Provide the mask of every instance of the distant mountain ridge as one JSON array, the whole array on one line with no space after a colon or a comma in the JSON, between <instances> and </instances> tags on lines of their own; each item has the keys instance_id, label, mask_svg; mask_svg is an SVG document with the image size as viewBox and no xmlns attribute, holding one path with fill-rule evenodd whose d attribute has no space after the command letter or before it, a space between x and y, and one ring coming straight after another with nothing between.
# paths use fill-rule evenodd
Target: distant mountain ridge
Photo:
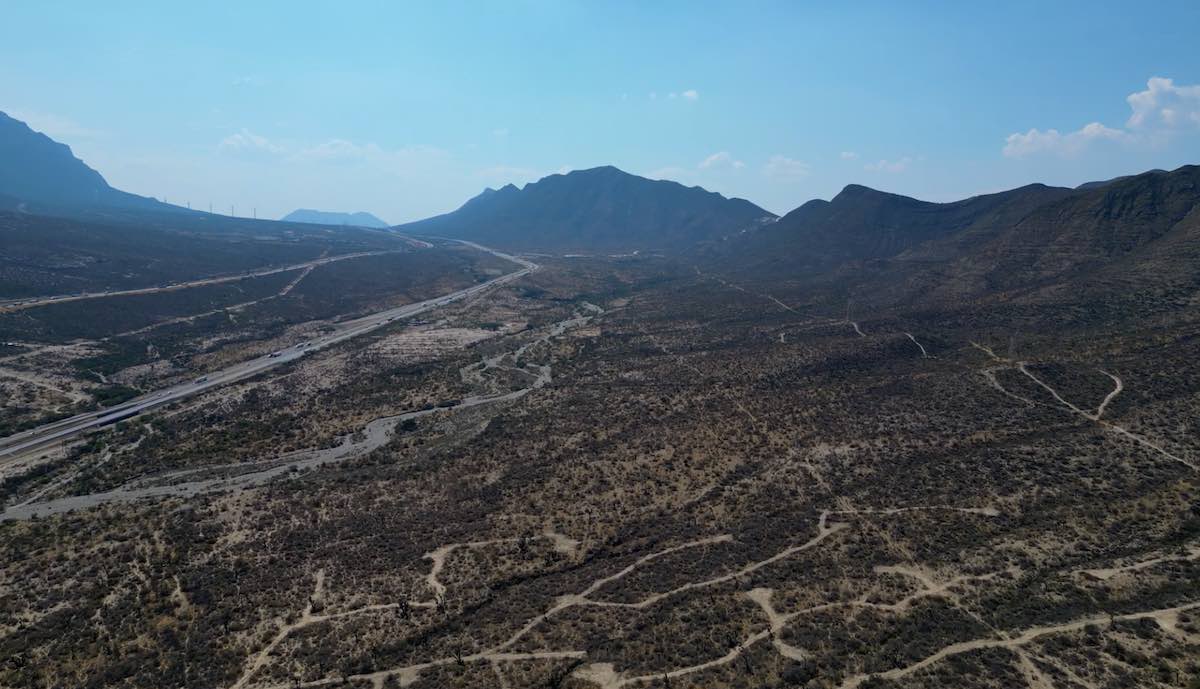
<instances>
[{"instance_id":1,"label":"distant mountain ridge","mask_svg":"<svg viewBox=\"0 0 1200 689\"><path fill-rule=\"evenodd\" d=\"M1137 300L1136 294L1188 293L1197 282L1195 265L1200 265L1200 166L1185 166L1169 172L1156 170L1072 189L1033 185L950 203L930 203L850 184L831 201L811 201L739 241L703 256L715 268L760 280L831 284L883 301L954 302L970 299L1034 300L1091 294L1101 304Z\"/></svg>"},{"instance_id":2,"label":"distant mountain ridge","mask_svg":"<svg viewBox=\"0 0 1200 689\"><path fill-rule=\"evenodd\" d=\"M328 225L344 225L375 228L388 228L389 224L368 212L355 212L351 213L322 211L310 209L296 209L280 219L281 221Z\"/></svg>"},{"instance_id":3,"label":"distant mountain ridge","mask_svg":"<svg viewBox=\"0 0 1200 689\"><path fill-rule=\"evenodd\" d=\"M509 184L499 190L487 189L450 213L396 227L406 232L473 240L502 247L521 249L635 250L674 249L723 238L776 216L750 202L669 181L650 180L607 166L547 176L522 188Z\"/></svg>"},{"instance_id":4,"label":"distant mountain ridge","mask_svg":"<svg viewBox=\"0 0 1200 689\"><path fill-rule=\"evenodd\" d=\"M74 209L104 207L158 211L187 212L182 208L118 190L110 186L100 174L75 157L69 147L31 129L24 123L0 111L0 208L23 209L28 205L40 210Z\"/></svg>"},{"instance_id":5,"label":"distant mountain ridge","mask_svg":"<svg viewBox=\"0 0 1200 689\"><path fill-rule=\"evenodd\" d=\"M972 236L987 232L987 227L1012 223L1037 206L1070 194L1071 190L1035 184L1000 193L978 196L950 203L933 203L850 184L830 201L812 200L790 212L733 248L739 258L792 269L819 270L850 262L875 260L895 256L930 241L957 235Z\"/></svg>"},{"instance_id":6,"label":"distant mountain ridge","mask_svg":"<svg viewBox=\"0 0 1200 689\"><path fill-rule=\"evenodd\" d=\"M1086 182L1075 187L1076 190L1086 190L1098 188L1117 182L1129 179L1137 175L1123 175L1111 179ZM1146 172L1151 173L1164 173L1167 171L1160 169L1153 169Z\"/></svg>"}]
</instances>

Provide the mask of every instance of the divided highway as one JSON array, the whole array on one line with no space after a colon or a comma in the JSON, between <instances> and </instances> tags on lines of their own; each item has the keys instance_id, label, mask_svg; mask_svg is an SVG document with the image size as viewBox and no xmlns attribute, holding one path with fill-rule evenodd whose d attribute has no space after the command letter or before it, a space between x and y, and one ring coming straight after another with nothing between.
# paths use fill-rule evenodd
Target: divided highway
<instances>
[{"instance_id":1,"label":"divided highway","mask_svg":"<svg viewBox=\"0 0 1200 689\"><path fill-rule=\"evenodd\" d=\"M395 308L337 324L335 331L279 352L240 363L185 383L149 393L113 407L82 414L0 439L0 462L54 443L67 440L82 433L138 415L155 408L231 383L247 379L272 368L298 359L310 353L377 329L397 319L407 318L468 297L487 289L519 279L539 268L535 263L470 242L460 241L460 243L510 261L520 266L519 270L445 295Z\"/></svg>"},{"instance_id":2,"label":"divided highway","mask_svg":"<svg viewBox=\"0 0 1200 689\"><path fill-rule=\"evenodd\" d=\"M51 296L28 297L0 302L0 311L14 311L68 302L113 297L150 294L232 282L250 278L265 276L328 264L349 259L386 254L396 252L391 250L381 250L328 256L301 263L262 269L233 275L219 276L165 285L130 289Z\"/></svg>"}]
</instances>

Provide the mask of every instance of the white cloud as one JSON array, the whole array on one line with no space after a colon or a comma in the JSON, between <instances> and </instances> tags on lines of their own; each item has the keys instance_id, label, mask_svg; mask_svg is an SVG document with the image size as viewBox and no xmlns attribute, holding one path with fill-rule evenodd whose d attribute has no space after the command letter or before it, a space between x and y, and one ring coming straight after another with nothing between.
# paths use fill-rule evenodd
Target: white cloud
<instances>
[{"instance_id":1,"label":"white cloud","mask_svg":"<svg viewBox=\"0 0 1200 689\"><path fill-rule=\"evenodd\" d=\"M286 148L273 142L262 136L253 133L244 128L240 132L227 136L218 145L219 150L239 152L262 152L274 154L281 154L286 152Z\"/></svg>"},{"instance_id":2,"label":"white cloud","mask_svg":"<svg viewBox=\"0 0 1200 689\"><path fill-rule=\"evenodd\" d=\"M694 89L689 89L682 92L682 97L690 101L697 101L700 97L698 91Z\"/></svg>"},{"instance_id":3,"label":"white cloud","mask_svg":"<svg viewBox=\"0 0 1200 689\"><path fill-rule=\"evenodd\" d=\"M1171 78L1153 77L1148 80L1146 89L1129 95L1126 100L1132 111L1124 129L1110 128L1098 122L1092 122L1075 131L1064 134L1056 129L1041 130L1033 128L1024 133L1012 133L1006 139L1002 152L1005 157L1017 158L1043 153L1064 156L1078 155L1094 143L1102 141L1123 142L1129 145L1153 146L1164 142L1180 130L1193 127L1200 128L1200 85L1176 85Z\"/></svg>"},{"instance_id":4,"label":"white cloud","mask_svg":"<svg viewBox=\"0 0 1200 689\"><path fill-rule=\"evenodd\" d=\"M842 151L840 154L840 158L843 160L854 160L858 159L859 155L858 153L851 151Z\"/></svg>"},{"instance_id":5,"label":"white cloud","mask_svg":"<svg viewBox=\"0 0 1200 689\"><path fill-rule=\"evenodd\" d=\"M892 161L882 159L873 163L868 163L864 165L864 170L872 172L901 173L907 170L912 161L912 157L906 157Z\"/></svg>"},{"instance_id":6,"label":"white cloud","mask_svg":"<svg viewBox=\"0 0 1200 689\"><path fill-rule=\"evenodd\" d=\"M509 128L497 128L492 131L492 135L497 138L505 138L509 136L510 132Z\"/></svg>"},{"instance_id":7,"label":"white cloud","mask_svg":"<svg viewBox=\"0 0 1200 689\"><path fill-rule=\"evenodd\" d=\"M768 177L790 179L806 176L811 173L811 167L806 163L778 154L772 156L765 165L764 172Z\"/></svg>"},{"instance_id":8,"label":"white cloud","mask_svg":"<svg viewBox=\"0 0 1200 689\"><path fill-rule=\"evenodd\" d=\"M1043 131L1034 128L1025 133L1015 133L1008 136L1002 152L1005 157L1019 158L1038 153L1049 153L1062 156L1070 156L1077 155L1093 142L1102 140L1120 141L1128 137L1125 131L1109 128L1097 122L1093 122L1076 131L1064 135L1054 128Z\"/></svg>"},{"instance_id":9,"label":"white cloud","mask_svg":"<svg viewBox=\"0 0 1200 689\"><path fill-rule=\"evenodd\" d=\"M657 93L655 92L651 92L649 93L649 97L652 101L653 100L657 99Z\"/></svg>"},{"instance_id":10,"label":"white cloud","mask_svg":"<svg viewBox=\"0 0 1200 689\"><path fill-rule=\"evenodd\" d=\"M85 127L67 117L46 113L27 111L11 110L7 112L13 118L23 121L32 129L43 133L52 138L60 140L94 138L100 136L100 132Z\"/></svg>"},{"instance_id":11,"label":"white cloud","mask_svg":"<svg viewBox=\"0 0 1200 689\"><path fill-rule=\"evenodd\" d=\"M709 156L699 163L697 167L700 169L716 169L728 167L735 169L741 169L745 167L744 161L736 160L728 151L720 151Z\"/></svg>"},{"instance_id":12,"label":"white cloud","mask_svg":"<svg viewBox=\"0 0 1200 689\"><path fill-rule=\"evenodd\" d=\"M1131 129L1140 129L1157 126L1172 129L1188 126L1200 126L1200 85L1184 86L1176 86L1171 78L1153 77L1148 80L1146 90L1131 94L1126 99L1133 112L1126 124Z\"/></svg>"},{"instance_id":13,"label":"white cloud","mask_svg":"<svg viewBox=\"0 0 1200 689\"><path fill-rule=\"evenodd\" d=\"M671 92L667 95L669 99L673 99L677 98L677 94L675 92Z\"/></svg>"}]
</instances>

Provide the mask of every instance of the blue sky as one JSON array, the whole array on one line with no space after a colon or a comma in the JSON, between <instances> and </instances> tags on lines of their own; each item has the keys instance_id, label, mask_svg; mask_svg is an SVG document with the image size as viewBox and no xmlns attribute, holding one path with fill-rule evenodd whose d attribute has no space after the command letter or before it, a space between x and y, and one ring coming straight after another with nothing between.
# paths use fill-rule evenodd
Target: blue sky
<instances>
[{"instance_id":1,"label":"blue sky","mask_svg":"<svg viewBox=\"0 0 1200 689\"><path fill-rule=\"evenodd\" d=\"M6 5L0 36L0 108L73 147L117 187L197 207L276 217L297 207L371 211L395 223L453 209L487 185L520 184L560 170L612 164L634 173L698 184L784 213L813 197L828 198L851 182L934 200L947 200L1038 181L1067 185L1153 168L1200 162L1200 2L962 3L833 3L767 2L376 2L108 3L41 1Z\"/></svg>"}]
</instances>

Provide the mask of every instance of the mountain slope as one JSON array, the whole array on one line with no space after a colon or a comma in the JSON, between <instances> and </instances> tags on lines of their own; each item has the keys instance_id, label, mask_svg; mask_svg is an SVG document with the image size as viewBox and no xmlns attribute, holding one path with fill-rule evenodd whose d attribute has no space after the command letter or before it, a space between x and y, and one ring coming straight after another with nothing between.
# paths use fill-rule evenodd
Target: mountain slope
<instances>
[{"instance_id":1,"label":"mountain slope","mask_svg":"<svg viewBox=\"0 0 1200 689\"><path fill-rule=\"evenodd\" d=\"M1166 282L1197 273L1193 261L1200 247L1200 166L1186 166L1171 172L1153 171L1116 180L1103 186L1090 186L1038 208L1001 233L961 253L950 266L950 275L974 277L978 284L990 290L1027 290L1058 281L1094 285L1106 275L1142 273L1139 279ZM1129 272L1135 264L1141 269Z\"/></svg>"},{"instance_id":2,"label":"mountain slope","mask_svg":"<svg viewBox=\"0 0 1200 689\"><path fill-rule=\"evenodd\" d=\"M851 184L830 201L814 200L785 215L775 223L750 236L734 248L733 262L772 272L787 273L801 271L816 273L846 264L894 257L929 242L950 237L978 237L1010 225L1040 205L1070 194L1070 190L1034 185L995 194L979 196L952 203L931 203ZM958 247L948 247L952 254Z\"/></svg>"},{"instance_id":3,"label":"mountain slope","mask_svg":"<svg viewBox=\"0 0 1200 689\"><path fill-rule=\"evenodd\" d=\"M364 212L345 213L341 212L331 212L308 209L297 209L279 220L287 222L298 222L311 224L332 225L344 225L377 228L387 228L389 224L370 213Z\"/></svg>"},{"instance_id":4,"label":"mountain slope","mask_svg":"<svg viewBox=\"0 0 1200 689\"><path fill-rule=\"evenodd\" d=\"M451 213L399 226L401 231L474 240L502 247L595 250L625 250L678 248L734 234L774 215L749 202L673 182L649 180L608 166L548 176L521 189L509 184L499 190L488 189Z\"/></svg>"},{"instance_id":5,"label":"mountain slope","mask_svg":"<svg viewBox=\"0 0 1200 689\"><path fill-rule=\"evenodd\" d=\"M67 208L106 207L179 212L183 209L112 188L99 173L74 156L69 147L31 129L24 123L0 112L0 198L1 207L13 209L28 207L44 212Z\"/></svg>"},{"instance_id":6,"label":"mountain slope","mask_svg":"<svg viewBox=\"0 0 1200 689\"><path fill-rule=\"evenodd\" d=\"M1125 175L1106 180L1100 180L1088 182L1078 185L1075 189L1080 191L1089 190L1106 186L1116 182L1123 181L1131 178L1137 175ZM1163 173L1167 171L1160 169L1153 169L1146 172L1153 173Z\"/></svg>"},{"instance_id":7,"label":"mountain slope","mask_svg":"<svg viewBox=\"0 0 1200 689\"><path fill-rule=\"evenodd\" d=\"M933 204L853 186L830 202L813 201L719 253L708 256L711 270L735 274L744 280L803 286L814 300L826 299L824 309L843 308L850 294L859 307L883 314L903 305L936 311L982 303L1005 309L1048 303L1071 304L1071 313L1080 319L1139 318L1151 312L1190 308L1200 291L1200 166L1186 166L1170 172L1152 171L1078 189L1063 189L1035 185L947 204Z\"/></svg>"}]
</instances>

